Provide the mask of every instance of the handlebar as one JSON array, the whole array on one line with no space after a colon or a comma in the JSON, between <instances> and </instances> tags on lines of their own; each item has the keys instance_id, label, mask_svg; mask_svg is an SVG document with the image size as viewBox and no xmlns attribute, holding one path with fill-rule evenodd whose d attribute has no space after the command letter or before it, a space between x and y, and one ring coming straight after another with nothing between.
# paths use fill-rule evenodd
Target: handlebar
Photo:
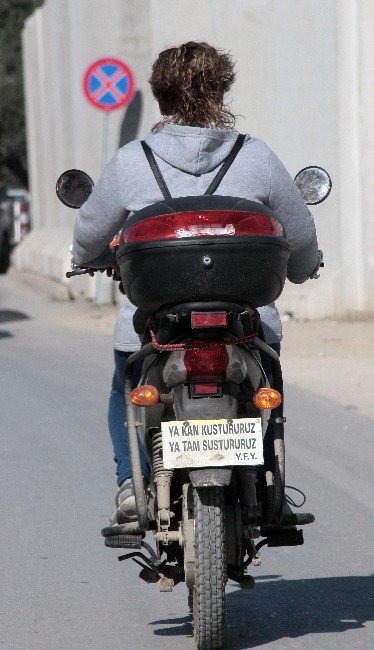
<instances>
[{"instance_id":1,"label":"handlebar","mask_svg":"<svg viewBox=\"0 0 374 650\"><path fill-rule=\"evenodd\" d=\"M92 278L94 274L99 272L102 273L107 272L108 277L111 277L113 281L120 281L120 277L118 273L111 267L100 268L96 269L91 267L78 267L73 269L73 270L65 273L65 278L70 278L75 276L79 276L85 274L89 274Z\"/></svg>"},{"instance_id":2,"label":"handlebar","mask_svg":"<svg viewBox=\"0 0 374 650\"><path fill-rule=\"evenodd\" d=\"M324 267L325 265L323 259L323 251L319 249L318 254L318 261L317 265L310 276L309 275L310 279L318 279L320 276L319 272L318 274L319 269Z\"/></svg>"},{"instance_id":3,"label":"handlebar","mask_svg":"<svg viewBox=\"0 0 374 650\"><path fill-rule=\"evenodd\" d=\"M68 272L66 272L65 276L67 277L65 278L70 278L74 276L80 275L87 274L89 273L89 269L81 268Z\"/></svg>"}]
</instances>

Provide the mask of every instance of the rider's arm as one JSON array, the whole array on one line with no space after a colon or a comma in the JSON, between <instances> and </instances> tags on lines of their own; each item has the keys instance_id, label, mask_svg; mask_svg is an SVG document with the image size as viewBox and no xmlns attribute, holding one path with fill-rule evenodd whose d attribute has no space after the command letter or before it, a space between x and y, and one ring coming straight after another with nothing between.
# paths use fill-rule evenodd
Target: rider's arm
<instances>
[{"instance_id":1,"label":"rider's arm","mask_svg":"<svg viewBox=\"0 0 374 650\"><path fill-rule=\"evenodd\" d=\"M284 166L274 153L270 152L269 168L270 175L269 206L281 219L285 228L286 237L291 246L291 252L287 269L287 276L290 281L297 284L305 282L311 275L318 265L319 254L318 245L314 220L310 212L294 182Z\"/></svg>"},{"instance_id":2,"label":"rider's arm","mask_svg":"<svg viewBox=\"0 0 374 650\"><path fill-rule=\"evenodd\" d=\"M93 268L101 268L112 265L114 258L114 253L108 249L108 245L124 224L127 214L124 206L123 187L123 178L121 183L118 159L118 154L106 165L98 182L94 187L89 198L80 209L75 223L73 243L73 256L75 263L79 266L89 266Z\"/></svg>"}]
</instances>

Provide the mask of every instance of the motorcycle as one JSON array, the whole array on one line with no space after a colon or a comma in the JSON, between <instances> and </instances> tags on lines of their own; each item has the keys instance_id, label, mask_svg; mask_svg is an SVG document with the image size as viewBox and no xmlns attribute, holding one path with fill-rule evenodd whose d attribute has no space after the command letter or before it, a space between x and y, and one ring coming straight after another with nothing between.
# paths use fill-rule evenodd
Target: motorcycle
<instances>
[{"instance_id":1,"label":"motorcycle","mask_svg":"<svg viewBox=\"0 0 374 650\"><path fill-rule=\"evenodd\" d=\"M256 308L274 301L283 290L290 251L281 224L266 206L248 201L236 212L228 197L205 196L176 199L150 206L129 217L120 235L112 243L124 291L138 308L135 327L144 334L141 350L131 355L125 369L124 394L127 410L131 461L138 520L102 529L107 547L130 549L119 560L133 559L141 568L139 577L147 583L158 583L161 592L170 592L179 582L186 582L189 608L193 615L195 640L198 650L223 648L226 626L225 587L229 578L246 590L255 587L247 568L261 564L260 548L303 545L303 526L314 521L312 513L293 513L285 500L285 457L282 371L278 353L266 343ZM93 181L83 172L68 169L57 181L56 193L66 206L79 208L92 192ZM315 205L325 200L331 190L331 178L321 167L306 167L294 179L306 203ZM139 439L146 449L153 475L150 488L144 488L139 455ZM143 362L140 383L133 388L134 365ZM67 277L87 272L86 268L74 268ZM154 539L156 550L144 540L146 533ZM323 265L321 251L319 263L311 277L318 278L318 267Z\"/></svg>"}]
</instances>

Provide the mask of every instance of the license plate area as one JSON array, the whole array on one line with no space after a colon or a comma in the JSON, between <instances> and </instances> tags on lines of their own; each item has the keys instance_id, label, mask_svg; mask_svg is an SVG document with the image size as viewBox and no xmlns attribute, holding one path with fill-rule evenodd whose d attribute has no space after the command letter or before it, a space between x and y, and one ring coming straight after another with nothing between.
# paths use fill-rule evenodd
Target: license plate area
<instances>
[{"instance_id":1,"label":"license plate area","mask_svg":"<svg viewBox=\"0 0 374 650\"><path fill-rule=\"evenodd\" d=\"M220 467L236 465L249 466L255 466L264 464L261 418L237 418L239 419L201 420L163 422L161 426L163 453L163 464L166 469L210 467Z\"/></svg>"}]
</instances>

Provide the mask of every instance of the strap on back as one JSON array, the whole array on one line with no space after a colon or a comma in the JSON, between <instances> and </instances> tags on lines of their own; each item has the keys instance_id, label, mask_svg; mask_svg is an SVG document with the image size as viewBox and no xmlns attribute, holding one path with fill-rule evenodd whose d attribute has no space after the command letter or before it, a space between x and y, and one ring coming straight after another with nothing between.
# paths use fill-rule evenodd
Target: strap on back
<instances>
[{"instance_id":1,"label":"strap on back","mask_svg":"<svg viewBox=\"0 0 374 650\"><path fill-rule=\"evenodd\" d=\"M205 192L204 195L212 195L216 190L236 157L243 145L245 140L245 134L239 134L233 147L230 153L225 160L220 169L214 178Z\"/></svg>"},{"instance_id":2,"label":"strap on back","mask_svg":"<svg viewBox=\"0 0 374 650\"><path fill-rule=\"evenodd\" d=\"M203 195L212 195L216 190L239 152L243 145L245 140L245 134L239 134L231 151L224 161L220 169ZM145 141L143 140L141 144L157 183L165 200L172 198L152 151Z\"/></svg>"},{"instance_id":3,"label":"strap on back","mask_svg":"<svg viewBox=\"0 0 374 650\"><path fill-rule=\"evenodd\" d=\"M156 161L153 153L151 149L144 140L141 143L141 144L150 166L156 180L160 189L164 199L172 199L171 195Z\"/></svg>"}]
</instances>

